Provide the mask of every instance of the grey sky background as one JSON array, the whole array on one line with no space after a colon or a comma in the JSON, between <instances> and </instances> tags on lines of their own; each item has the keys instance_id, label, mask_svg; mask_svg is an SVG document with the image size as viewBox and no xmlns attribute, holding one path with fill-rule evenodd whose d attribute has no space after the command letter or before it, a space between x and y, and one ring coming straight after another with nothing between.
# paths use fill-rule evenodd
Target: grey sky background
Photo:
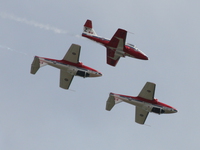
<instances>
[{"instance_id":1,"label":"grey sky background","mask_svg":"<svg viewBox=\"0 0 200 150\"><path fill-rule=\"evenodd\" d=\"M200 2L196 0L191 1L181 0L145 0L141 1L137 0L107 0L97 1L85 0L81 1L75 0L71 1L63 0L37 0L33 1L19 0L0 0L0 68L1 72L0 85L1 96L0 103L0 150L49 150L62 149L80 150L93 149L97 150L148 149L176 150L199 149L200 129L200 120L198 116L200 87L199 80L200 73L199 68L199 56L200 24L199 17L200 11L199 6ZM31 63L35 55L61 60L73 42L82 46L80 59L84 64L102 72L104 76L97 78L84 78L75 77L69 91L59 88L59 70L49 66L41 68L36 75L30 74ZM177 108L179 112L175 114L165 115L158 115L150 113L146 121L146 125L135 124L135 107L126 103L121 103L117 105L109 112L104 109L109 92L136 96L147 81L153 82L157 84L155 96L160 101ZM106 49L98 44L81 37L83 25L87 19L91 19L96 33L101 36L111 38L118 28L122 28L134 33L127 36L127 42L134 44L151 59L146 61L129 58L121 58L116 67L112 67L106 64Z\"/></svg>"}]
</instances>

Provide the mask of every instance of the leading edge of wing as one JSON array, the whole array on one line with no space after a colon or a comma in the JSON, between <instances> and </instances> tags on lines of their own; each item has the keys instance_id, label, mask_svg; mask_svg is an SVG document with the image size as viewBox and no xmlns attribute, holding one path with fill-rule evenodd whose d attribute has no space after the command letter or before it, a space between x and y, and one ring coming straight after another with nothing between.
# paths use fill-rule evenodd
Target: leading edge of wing
<instances>
[{"instance_id":1,"label":"leading edge of wing","mask_svg":"<svg viewBox=\"0 0 200 150\"><path fill-rule=\"evenodd\" d=\"M140 124L144 124L148 116L149 112L148 112L137 106L136 105L135 118L135 122L139 123Z\"/></svg>"},{"instance_id":2,"label":"leading edge of wing","mask_svg":"<svg viewBox=\"0 0 200 150\"><path fill-rule=\"evenodd\" d=\"M147 82L144 86L140 93L139 93L138 97L139 97L149 100L154 100L155 89L156 85L155 83Z\"/></svg>"},{"instance_id":3,"label":"leading edge of wing","mask_svg":"<svg viewBox=\"0 0 200 150\"><path fill-rule=\"evenodd\" d=\"M63 59L64 60L74 63L78 63L79 61L80 52L81 46L76 44L72 44L66 54Z\"/></svg>"}]
</instances>

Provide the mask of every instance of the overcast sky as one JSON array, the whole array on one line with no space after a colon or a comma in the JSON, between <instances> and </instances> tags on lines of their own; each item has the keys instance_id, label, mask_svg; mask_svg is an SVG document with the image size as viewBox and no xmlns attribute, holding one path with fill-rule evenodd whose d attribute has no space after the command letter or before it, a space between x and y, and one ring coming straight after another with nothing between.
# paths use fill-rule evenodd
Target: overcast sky
<instances>
[{"instance_id":1,"label":"overcast sky","mask_svg":"<svg viewBox=\"0 0 200 150\"><path fill-rule=\"evenodd\" d=\"M159 149L166 150L188 149L199 150L200 128L199 108L200 100L199 67L200 61L199 57L200 53L199 45L200 41L200 22L199 18L200 10L200 2L196 0L142 0L103 0L99 1L85 0L36 0L32 1L20 0L0 0L0 7L0 91L0 149L5 150L86 150L90 149L97 150L119 150L123 149L130 150L134 149L147 150ZM29 74L34 55L61 60L72 43L81 45L80 61L89 66L103 73L103 77L95 78L85 78L75 77L70 87L71 91L59 88L59 70L49 66L43 67L35 75ZM156 91L155 95L158 100L178 109L178 113L158 115L150 113L146 121L146 125L135 124L135 106L125 103L118 104L109 112L105 110L106 101L110 92L133 96L137 96L144 85L148 81L156 83ZM151 59L147 61L134 59L129 57L121 58L116 67L106 65L106 48L81 36L84 24L87 19L92 19L96 34L110 39L119 27L135 34L128 33L126 42L134 44Z\"/></svg>"}]
</instances>

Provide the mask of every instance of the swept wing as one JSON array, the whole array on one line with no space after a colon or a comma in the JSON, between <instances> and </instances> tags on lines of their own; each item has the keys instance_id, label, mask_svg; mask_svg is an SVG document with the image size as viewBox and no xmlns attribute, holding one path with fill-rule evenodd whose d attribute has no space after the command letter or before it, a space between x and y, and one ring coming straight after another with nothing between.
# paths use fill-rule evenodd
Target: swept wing
<instances>
[{"instance_id":1,"label":"swept wing","mask_svg":"<svg viewBox=\"0 0 200 150\"><path fill-rule=\"evenodd\" d=\"M124 57L124 52L123 52L125 44L126 39L127 31L122 29L118 29L108 44L107 49L107 63L112 66L115 66L119 60L120 57Z\"/></svg>"},{"instance_id":2,"label":"swept wing","mask_svg":"<svg viewBox=\"0 0 200 150\"><path fill-rule=\"evenodd\" d=\"M138 96L139 97L150 100L154 100L154 96L156 84L149 82L147 82L141 91Z\"/></svg>"},{"instance_id":3,"label":"swept wing","mask_svg":"<svg viewBox=\"0 0 200 150\"><path fill-rule=\"evenodd\" d=\"M79 61L80 52L81 46L74 44L72 44L66 54L63 59L64 60L74 63L78 63Z\"/></svg>"},{"instance_id":4,"label":"swept wing","mask_svg":"<svg viewBox=\"0 0 200 150\"><path fill-rule=\"evenodd\" d=\"M120 56L115 55L115 50L114 50L107 48L107 64L108 64L112 66L116 66L116 65L118 62L120 58Z\"/></svg>"},{"instance_id":5,"label":"swept wing","mask_svg":"<svg viewBox=\"0 0 200 150\"><path fill-rule=\"evenodd\" d=\"M135 118L135 122L139 123L140 124L144 124L147 117L149 113L150 112L148 112L144 110L140 107L136 106Z\"/></svg>"},{"instance_id":6,"label":"swept wing","mask_svg":"<svg viewBox=\"0 0 200 150\"><path fill-rule=\"evenodd\" d=\"M61 69L60 72L60 87L64 89L69 89L69 87L73 79L74 75L69 74L68 72Z\"/></svg>"}]
</instances>

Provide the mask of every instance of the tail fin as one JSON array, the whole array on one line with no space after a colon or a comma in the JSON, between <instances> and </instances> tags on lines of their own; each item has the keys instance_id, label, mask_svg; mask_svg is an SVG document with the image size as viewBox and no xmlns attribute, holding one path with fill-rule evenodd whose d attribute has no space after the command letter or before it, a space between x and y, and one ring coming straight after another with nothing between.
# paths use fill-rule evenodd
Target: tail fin
<instances>
[{"instance_id":1,"label":"tail fin","mask_svg":"<svg viewBox=\"0 0 200 150\"><path fill-rule=\"evenodd\" d=\"M87 20L84 25L83 32L84 33L93 35L97 35L93 28L92 27L92 21L91 20Z\"/></svg>"},{"instance_id":2,"label":"tail fin","mask_svg":"<svg viewBox=\"0 0 200 150\"><path fill-rule=\"evenodd\" d=\"M119 103L123 101L121 100L112 93L110 93L109 97L106 104L106 110L110 111L114 106L114 105Z\"/></svg>"},{"instance_id":3,"label":"tail fin","mask_svg":"<svg viewBox=\"0 0 200 150\"><path fill-rule=\"evenodd\" d=\"M41 57L35 56L31 66L31 74L35 74L38 70L40 67L47 65L48 64L44 62L39 58Z\"/></svg>"}]
</instances>

